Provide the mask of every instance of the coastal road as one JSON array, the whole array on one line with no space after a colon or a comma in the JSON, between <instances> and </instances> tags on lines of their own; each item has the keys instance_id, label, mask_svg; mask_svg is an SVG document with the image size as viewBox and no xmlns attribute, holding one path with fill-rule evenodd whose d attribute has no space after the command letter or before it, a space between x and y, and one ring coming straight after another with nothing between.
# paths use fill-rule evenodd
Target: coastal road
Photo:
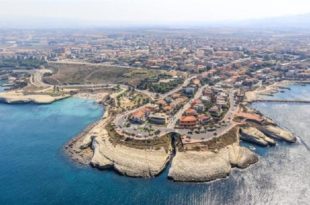
<instances>
[{"instance_id":1,"label":"coastal road","mask_svg":"<svg viewBox=\"0 0 310 205\"><path fill-rule=\"evenodd\" d=\"M52 71L47 69L37 69L39 70L35 70L32 74L30 78L30 84L36 87L42 88L43 87L48 88L52 87L52 86L43 82L43 78L44 74L48 73L52 73Z\"/></svg>"}]
</instances>

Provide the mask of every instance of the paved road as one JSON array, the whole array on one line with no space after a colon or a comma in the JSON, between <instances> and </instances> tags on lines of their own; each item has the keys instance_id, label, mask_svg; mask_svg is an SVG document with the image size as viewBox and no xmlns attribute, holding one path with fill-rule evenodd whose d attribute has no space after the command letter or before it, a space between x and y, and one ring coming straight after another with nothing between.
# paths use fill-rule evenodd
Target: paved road
<instances>
[{"instance_id":1,"label":"paved road","mask_svg":"<svg viewBox=\"0 0 310 205\"><path fill-rule=\"evenodd\" d=\"M138 132L133 129L135 128L128 128L124 126L126 126L126 122L130 114L144 107L149 106L152 104L147 104L140 107L130 111L127 111L116 116L114 123L118 128L129 133L133 133ZM195 76L191 76L191 77L186 79L181 85L167 93L162 95L159 95L162 99L174 93L179 91L185 86L189 85L192 79L198 76L196 76L195 74ZM174 117L172 120L174 123L172 126L171 122L170 122L167 127L158 127L157 129L161 131L161 135L165 134L166 133L172 132L174 125L179 117L175 116ZM140 90L142 93L150 95L156 95L155 93L151 93L148 91ZM197 93L201 95L202 93L203 88L200 88L202 89L198 92ZM140 133L141 135L146 133ZM183 113L182 111L181 115Z\"/></svg>"},{"instance_id":2,"label":"paved road","mask_svg":"<svg viewBox=\"0 0 310 205\"><path fill-rule=\"evenodd\" d=\"M205 86L200 87L195 94L193 98L186 103L174 116L173 118L168 125L167 128L172 129L175 127L176 123L180 118L185 111L191 107L191 102L192 104L193 99L197 99L201 97L202 95L203 90L207 87L209 86L207 85L203 85Z\"/></svg>"},{"instance_id":3,"label":"paved road","mask_svg":"<svg viewBox=\"0 0 310 205\"><path fill-rule=\"evenodd\" d=\"M34 70L31 75L29 81L30 85L31 85L38 88L41 88L44 89L40 91L44 91L52 88L54 86L45 83L43 82L43 78L44 74L49 73L53 72L52 71L48 69L36 69L38 70Z\"/></svg>"},{"instance_id":4,"label":"paved road","mask_svg":"<svg viewBox=\"0 0 310 205\"><path fill-rule=\"evenodd\" d=\"M99 63L94 63L77 61L67 60L61 60L59 61L48 61L48 63L53 64L69 64L84 65L101 66L105 67L109 67L126 68L130 68L139 69L141 68L129 66L114 65L110 65Z\"/></svg>"}]
</instances>

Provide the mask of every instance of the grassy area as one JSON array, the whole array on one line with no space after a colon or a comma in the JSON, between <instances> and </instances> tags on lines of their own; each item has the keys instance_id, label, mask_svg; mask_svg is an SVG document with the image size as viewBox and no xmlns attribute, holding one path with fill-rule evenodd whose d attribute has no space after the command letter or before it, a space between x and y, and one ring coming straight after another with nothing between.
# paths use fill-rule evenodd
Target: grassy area
<instances>
[{"instance_id":1,"label":"grassy area","mask_svg":"<svg viewBox=\"0 0 310 205\"><path fill-rule=\"evenodd\" d=\"M137 86L139 89L146 90L146 89L157 93L165 93L173 89L183 82L184 80L181 78L172 79L173 75L172 77L170 74L161 73L156 76L153 76L145 79L141 81L139 85Z\"/></svg>"},{"instance_id":2,"label":"grassy area","mask_svg":"<svg viewBox=\"0 0 310 205\"><path fill-rule=\"evenodd\" d=\"M238 138L238 135L239 127L233 127L233 128L223 135L218 137L213 138L210 140L204 143L203 144L207 145L209 150L221 149L227 146L236 142L237 142Z\"/></svg>"},{"instance_id":3,"label":"grassy area","mask_svg":"<svg viewBox=\"0 0 310 205\"><path fill-rule=\"evenodd\" d=\"M163 148L166 150L167 153L169 149L170 149L172 141L170 136L168 135L163 136L163 137L145 140L140 140L126 139L126 140L121 136L116 133L112 125L110 123L106 128L108 132L110 139L110 140L113 145L117 145L118 144L134 148L139 149L153 149L157 150Z\"/></svg>"},{"instance_id":4,"label":"grassy area","mask_svg":"<svg viewBox=\"0 0 310 205\"><path fill-rule=\"evenodd\" d=\"M118 96L119 107L125 110L130 110L143 105L149 102L149 98L143 94L132 91L128 91L122 94L123 95Z\"/></svg>"},{"instance_id":5,"label":"grassy area","mask_svg":"<svg viewBox=\"0 0 310 205\"><path fill-rule=\"evenodd\" d=\"M63 64L49 63L47 68L53 69L54 73L52 76L46 77L49 82L57 82L69 84L78 84L93 83L97 84L102 83L115 83L128 84L136 87L140 82L146 78L152 77L157 75L158 71L152 70L133 68L127 68L114 66L94 65L70 64Z\"/></svg>"},{"instance_id":6,"label":"grassy area","mask_svg":"<svg viewBox=\"0 0 310 205\"><path fill-rule=\"evenodd\" d=\"M0 59L0 68L3 67L8 67L16 69L20 68L23 69L29 69L38 68L43 65L46 65L46 63L44 60L30 59L20 59L10 58L6 58L4 59Z\"/></svg>"}]
</instances>

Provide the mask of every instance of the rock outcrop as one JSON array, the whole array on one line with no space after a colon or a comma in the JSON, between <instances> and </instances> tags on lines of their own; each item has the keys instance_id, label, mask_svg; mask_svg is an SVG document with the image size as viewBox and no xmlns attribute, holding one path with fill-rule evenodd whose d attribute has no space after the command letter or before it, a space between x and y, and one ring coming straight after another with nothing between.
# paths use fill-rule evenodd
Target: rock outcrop
<instances>
[{"instance_id":1,"label":"rock outcrop","mask_svg":"<svg viewBox=\"0 0 310 205\"><path fill-rule=\"evenodd\" d=\"M194 182L209 181L217 179L226 177L230 173L231 167L230 163L219 155L212 152L205 152L189 151L184 152L177 152L176 156L173 159L171 168L170 168L168 176L175 181L185 181Z\"/></svg>"},{"instance_id":2,"label":"rock outcrop","mask_svg":"<svg viewBox=\"0 0 310 205\"><path fill-rule=\"evenodd\" d=\"M177 152L175 157L173 159L171 168L170 168L168 176L175 181L185 181L196 182L209 181L225 177L229 175L232 167L245 168L258 161L258 157L252 152L246 148L241 147L237 144L233 144L226 147L218 151L217 153L209 151L195 151Z\"/></svg>"},{"instance_id":3,"label":"rock outcrop","mask_svg":"<svg viewBox=\"0 0 310 205\"><path fill-rule=\"evenodd\" d=\"M256 163L258 160L258 156L254 153L248 149L244 147L242 147L236 144L234 144L227 147L228 151L229 160L230 164L234 167L237 167L242 169L246 168L252 164Z\"/></svg>"},{"instance_id":4,"label":"rock outcrop","mask_svg":"<svg viewBox=\"0 0 310 205\"><path fill-rule=\"evenodd\" d=\"M275 145L276 143L274 140L268 137L263 133L254 127L245 127L240 129L240 139L254 143L262 146Z\"/></svg>"},{"instance_id":5,"label":"rock outcrop","mask_svg":"<svg viewBox=\"0 0 310 205\"><path fill-rule=\"evenodd\" d=\"M266 135L270 137L271 137L282 140L292 143L295 143L297 139L296 138L291 132L287 131L276 126L269 125L265 127L260 130Z\"/></svg>"},{"instance_id":6,"label":"rock outcrop","mask_svg":"<svg viewBox=\"0 0 310 205\"><path fill-rule=\"evenodd\" d=\"M170 158L171 150L167 151L163 148L157 150L153 149L142 149L134 148L123 145L117 144L115 145L110 142L107 131L105 130L101 130L100 135L94 138L92 143L92 147L94 151L94 154L91 160L91 165L102 169L105 168L114 168L118 172L124 175L135 177L152 177L158 175L166 166Z\"/></svg>"},{"instance_id":7,"label":"rock outcrop","mask_svg":"<svg viewBox=\"0 0 310 205\"><path fill-rule=\"evenodd\" d=\"M0 102L2 102L10 104L22 104L26 103L45 104L49 104L58 100L60 100L69 97L69 95L59 96L54 96L42 94L38 94L26 95L21 92L13 91L8 92L0 93Z\"/></svg>"}]
</instances>

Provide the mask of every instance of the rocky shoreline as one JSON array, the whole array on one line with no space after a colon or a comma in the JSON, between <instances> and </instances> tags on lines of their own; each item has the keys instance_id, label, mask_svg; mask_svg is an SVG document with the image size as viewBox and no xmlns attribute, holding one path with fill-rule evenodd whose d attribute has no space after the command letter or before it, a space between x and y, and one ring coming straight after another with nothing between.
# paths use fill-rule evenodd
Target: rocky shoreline
<instances>
[{"instance_id":1,"label":"rocky shoreline","mask_svg":"<svg viewBox=\"0 0 310 205\"><path fill-rule=\"evenodd\" d=\"M45 94L34 94L26 95L21 92L13 91L8 92L0 93L0 102L10 104L24 104L28 103L41 104L50 104L56 101L57 101L70 97L70 95L53 96Z\"/></svg>"},{"instance_id":2,"label":"rocky shoreline","mask_svg":"<svg viewBox=\"0 0 310 205\"><path fill-rule=\"evenodd\" d=\"M265 97L266 96L272 95L276 93L281 89L286 88L291 85L298 82L294 81L281 81L267 86L263 86L254 90L246 92L244 102L249 103L250 103L256 100L259 100Z\"/></svg>"},{"instance_id":3,"label":"rocky shoreline","mask_svg":"<svg viewBox=\"0 0 310 205\"><path fill-rule=\"evenodd\" d=\"M227 177L231 172L232 167L235 167L243 169L246 168L252 164L258 162L258 156L246 148L240 146L236 143L219 150L218 152L204 151L199 152L195 151L177 152L175 157L173 159L171 167L168 176L175 181L198 182L205 182Z\"/></svg>"},{"instance_id":4,"label":"rocky shoreline","mask_svg":"<svg viewBox=\"0 0 310 205\"><path fill-rule=\"evenodd\" d=\"M205 151L185 151L173 146L170 140L168 150L163 147L155 149L147 146L144 149L127 146L126 143L119 144L111 142L109 134L105 127L110 120L107 113L102 119L95 123L89 126L80 134L68 143L65 147L65 152L77 163L91 166L101 170L108 169L112 169L122 175L133 177L141 177L145 178L154 177L160 174L166 168L168 163L173 160L167 177L175 181L192 182L198 182L209 181L225 177L229 175L232 167L245 168L258 161L258 156L246 148L239 146L239 141L218 150L214 149ZM175 156L172 157L173 149L177 150Z\"/></svg>"},{"instance_id":5,"label":"rocky shoreline","mask_svg":"<svg viewBox=\"0 0 310 205\"><path fill-rule=\"evenodd\" d=\"M201 143L193 146L179 147L174 144L172 138L159 147L151 146L152 140L148 140L145 144L141 144L141 140L138 142L131 142L113 135L109 127L114 114L110 115L110 107L106 108L104 115L100 120L87 127L83 132L69 142L65 147L65 152L76 162L80 164L92 166L101 170L112 169L122 175L133 177L141 177L145 178L154 177L160 174L167 166L171 160L171 166L168 171L168 177L174 181L187 182L205 182L227 177L230 175L232 168L237 168L244 169L259 161L259 157L253 152L247 148L240 146L240 139L246 141L262 146L274 146L278 140L280 140L292 143L296 142L296 137L291 133L279 127L271 120L246 105L252 101L246 100L242 111L258 115L263 119L263 124L257 124L257 122L246 121L242 121L237 125L237 129L228 140L224 136L218 136L216 140L211 140L210 143ZM279 88L280 84L272 86L272 92ZM266 90L262 90L258 93L266 93ZM199 147L199 150L195 150L194 147ZM271 89L267 89L269 93ZM230 143L222 143L226 141Z\"/></svg>"},{"instance_id":6,"label":"rocky shoreline","mask_svg":"<svg viewBox=\"0 0 310 205\"><path fill-rule=\"evenodd\" d=\"M109 140L108 131L104 128L110 119L105 115L100 121L89 126L80 134L68 143L65 147L65 152L77 163L86 165L90 165L99 169L113 169L123 175L134 177L155 177L163 171L170 160L172 149L171 145L168 150L163 148L157 149L141 149L119 144L114 144Z\"/></svg>"}]
</instances>

